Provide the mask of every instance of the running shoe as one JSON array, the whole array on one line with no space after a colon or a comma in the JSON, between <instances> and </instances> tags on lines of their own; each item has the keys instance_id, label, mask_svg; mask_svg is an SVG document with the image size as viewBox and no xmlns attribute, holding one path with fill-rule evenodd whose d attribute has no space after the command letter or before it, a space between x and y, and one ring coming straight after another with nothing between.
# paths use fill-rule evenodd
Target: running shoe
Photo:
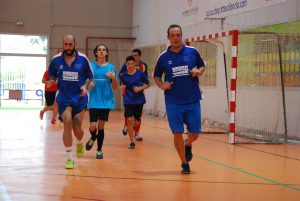
<instances>
[{"instance_id":1,"label":"running shoe","mask_svg":"<svg viewBox=\"0 0 300 201\"><path fill-rule=\"evenodd\" d=\"M137 134L133 137L138 141L142 141L144 139L138 134Z\"/></svg>"},{"instance_id":2,"label":"running shoe","mask_svg":"<svg viewBox=\"0 0 300 201\"><path fill-rule=\"evenodd\" d=\"M79 158L83 156L84 152L83 143L79 143L81 144L77 144L76 149L76 156Z\"/></svg>"},{"instance_id":3,"label":"running shoe","mask_svg":"<svg viewBox=\"0 0 300 201\"><path fill-rule=\"evenodd\" d=\"M51 122L51 124L60 124L61 122L55 119L52 119Z\"/></svg>"},{"instance_id":4,"label":"running shoe","mask_svg":"<svg viewBox=\"0 0 300 201\"><path fill-rule=\"evenodd\" d=\"M65 168L68 169L73 169L74 167L74 161L71 159L67 159L67 161L65 165Z\"/></svg>"},{"instance_id":5,"label":"running shoe","mask_svg":"<svg viewBox=\"0 0 300 201\"><path fill-rule=\"evenodd\" d=\"M191 161L193 156L192 151L192 146L190 146L186 144L185 147L185 155L187 162Z\"/></svg>"},{"instance_id":6,"label":"running shoe","mask_svg":"<svg viewBox=\"0 0 300 201\"><path fill-rule=\"evenodd\" d=\"M59 115L58 118L59 121L62 122L63 122L62 116Z\"/></svg>"},{"instance_id":7,"label":"running shoe","mask_svg":"<svg viewBox=\"0 0 300 201\"><path fill-rule=\"evenodd\" d=\"M97 151L96 154L96 159L103 159L103 152L101 151Z\"/></svg>"},{"instance_id":8,"label":"running shoe","mask_svg":"<svg viewBox=\"0 0 300 201\"><path fill-rule=\"evenodd\" d=\"M123 135L126 136L128 132L127 129L127 127L125 125L122 131Z\"/></svg>"},{"instance_id":9,"label":"running shoe","mask_svg":"<svg viewBox=\"0 0 300 201\"><path fill-rule=\"evenodd\" d=\"M135 143L133 142L131 142L128 147L130 149L135 149Z\"/></svg>"},{"instance_id":10,"label":"running shoe","mask_svg":"<svg viewBox=\"0 0 300 201\"><path fill-rule=\"evenodd\" d=\"M91 139L90 138L86 144L86 149L88 152L91 148L92 150L92 147L95 141L94 141Z\"/></svg>"},{"instance_id":11,"label":"running shoe","mask_svg":"<svg viewBox=\"0 0 300 201\"><path fill-rule=\"evenodd\" d=\"M40 120L43 120L44 110L41 110L39 116Z\"/></svg>"},{"instance_id":12,"label":"running shoe","mask_svg":"<svg viewBox=\"0 0 300 201\"><path fill-rule=\"evenodd\" d=\"M184 174L190 174L190 170L189 163L187 162L183 162L181 165L182 168L181 173Z\"/></svg>"}]
</instances>

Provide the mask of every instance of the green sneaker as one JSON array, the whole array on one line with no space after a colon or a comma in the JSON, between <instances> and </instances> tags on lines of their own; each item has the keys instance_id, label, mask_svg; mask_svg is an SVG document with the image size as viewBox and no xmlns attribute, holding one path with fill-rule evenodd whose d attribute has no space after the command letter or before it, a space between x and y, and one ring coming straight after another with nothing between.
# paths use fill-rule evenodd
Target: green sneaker
<instances>
[{"instance_id":1,"label":"green sneaker","mask_svg":"<svg viewBox=\"0 0 300 201\"><path fill-rule=\"evenodd\" d=\"M71 159L67 159L67 161L65 165L65 168L68 169L73 169L74 167L74 161Z\"/></svg>"},{"instance_id":2,"label":"green sneaker","mask_svg":"<svg viewBox=\"0 0 300 201\"><path fill-rule=\"evenodd\" d=\"M96 154L96 159L103 159L103 155L102 151L97 151Z\"/></svg>"},{"instance_id":3,"label":"green sneaker","mask_svg":"<svg viewBox=\"0 0 300 201\"><path fill-rule=\"evenodd\" d=\"M81 158L83 156L84 152L84 150L83 143L79 143L81 144L77 144L76 149L76 154L77 158Z\"/></svg>"}]
</instances>

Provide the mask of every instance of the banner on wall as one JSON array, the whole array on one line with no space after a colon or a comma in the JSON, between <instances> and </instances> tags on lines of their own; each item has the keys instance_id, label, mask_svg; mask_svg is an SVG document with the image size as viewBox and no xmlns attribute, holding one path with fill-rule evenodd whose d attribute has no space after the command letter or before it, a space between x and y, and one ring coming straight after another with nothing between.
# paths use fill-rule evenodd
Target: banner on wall
<instances>
[{"instance_id":1,"label":"banner on wall","mask_svg":"<svg viewBox=\"0 0 300 201\"><path fill-rule=\"evenodd\" d=\"M246 11L253 10L265 7L268 7L277 4L286 2L286 0L235 0L222 0L220 4L220 1L216 1L211 1L211 5L215 2L214 4L210 9L208 5L208 9L206 12L206 17L224 17Z\"/></svg>"}]
</instances>

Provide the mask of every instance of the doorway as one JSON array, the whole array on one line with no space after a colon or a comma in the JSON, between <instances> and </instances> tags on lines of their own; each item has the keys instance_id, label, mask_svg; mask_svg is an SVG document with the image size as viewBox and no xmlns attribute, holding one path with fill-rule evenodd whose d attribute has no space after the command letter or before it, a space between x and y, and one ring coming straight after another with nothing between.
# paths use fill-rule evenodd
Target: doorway
<instances>
[{"instance_id":1,"label":"doorway","mask_svg":"<svg viewBox=\"0 0 300 201\"><path fill-rule=\"evenodd\" d=\"M0 107L1 109L8 108L32 108L41 107L44 101L43 98L44 86L42 83L42 77L47 65L48 55L48 36L42 35L24 35L4 34L0 34Z\"/></svg>"}]
</instances>

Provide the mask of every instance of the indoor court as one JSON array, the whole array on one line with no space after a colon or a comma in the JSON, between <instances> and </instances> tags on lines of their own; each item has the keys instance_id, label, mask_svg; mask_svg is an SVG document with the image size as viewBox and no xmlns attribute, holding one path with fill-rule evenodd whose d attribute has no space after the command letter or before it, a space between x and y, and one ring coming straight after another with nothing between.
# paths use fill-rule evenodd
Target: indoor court
<instances>
[{"instance_id":1,"label":"indoor court","mask_svg":"<svg viewBox=\"0 0 300 201\"><path fill-rule=\"evenodd\" d=\"M300 0L0 0L0 201L300 201ZM70 139L70 130L80 135L80 114L71 120L72 115L85 109L82 127L84 131L83 141L84 154L80 159L75 156L80 153L80 141L77 151L76 138ZM132 143L123 130L125 122L129 124ZM200 123L203 127L198 139L194 134L198 134ZM139 116L142 112L141 130L139 131ZM57 113L55 101L59 104L60 115ZM174 137L169 126L168 119L173 126ZM194 156L190 162L190 144ZM104 124L109 110L109 121ZM93 146L90 151L86 151L86 147ZM139 142L139 134L144 138ZM103 127L105 136L103 141Z\"/></svg>"},{"instance_id":2,"label":"indoor court","mask_svg":"<svg viewBox=\"0 0 300 201\"><path fill-rule=\"evenodd\" d=\"M37 110L0 110L0 116L1 125L0 130L0 200L7 201L34 201L101 200L105 201L112 200L128 200L132 201L149 200L196 201L203 200L208 201L212 200L275 201L295 201L300 200L300 178L299 174L300 164L300 145L288 144L254 144L234 145L228 144L228 136L224 134L202 134L193 145L194 159L190 162L191 170L191 175L180 175L180 161L173 145L173 139L166 120L144 116L141 131L144 141L136 143L136 150L128 150L129 138L122 135L123 113L117 110L111 113L109 122L107 123L105 141L103 147L104 159L100 160L95 159L95 147L79 159L75 158L75 167L72 171L64 169L65 159L65 151L61 140L62 136L62 125L51 125L49 117L40 122ZM88 113L86 113L84 122L85 142L89 138L88 127Z\"/></svg>"}]
</instances>

